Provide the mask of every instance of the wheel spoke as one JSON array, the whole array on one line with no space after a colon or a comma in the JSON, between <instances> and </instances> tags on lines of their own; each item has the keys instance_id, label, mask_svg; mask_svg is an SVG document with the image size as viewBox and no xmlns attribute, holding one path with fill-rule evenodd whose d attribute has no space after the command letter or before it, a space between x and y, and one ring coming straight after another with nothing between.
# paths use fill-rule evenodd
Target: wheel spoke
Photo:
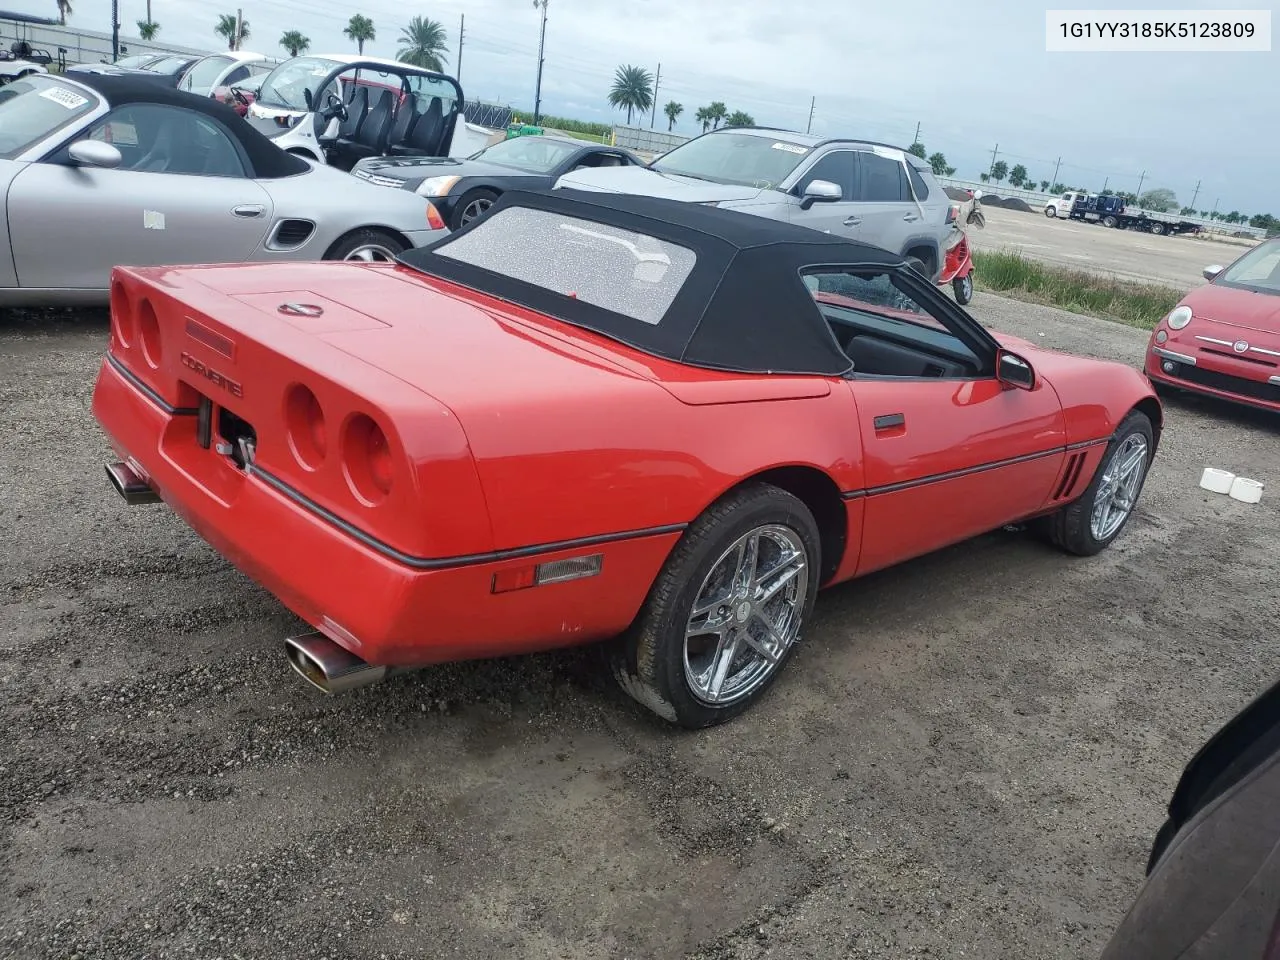
<instances>
[{"instance_id":1,"label":"wheel spoke","mask_svg":"<svg viewBox=\"0 0 1280 960\"><path fill-rule=\"evenodd\" d=\"M792 558L789 564L780 570L776 567L758 581L759 590L755 600L758 606L762 607L771 601L778 593L795 580L805 568L803 558L799 558L799 563L795 562L797 558ZM764 586L765 580L770 580L768 587Z\"/></svg>"},{"instance_id":2,"label":"wheel spoke","mask_svg":"<svg viewBox=\"0 0 1280 960\"><path fill-rule=\"evenodd\" d=\"M724 685L737 654L740 634L735 631L726 630L720 636L709 673L706 691L713 702L720 699Z\"/></svg>"},{"instance_id":3,"label":"wheel spoke","mask_svg":"<svg viewBox=\"0 0 1280 960\"><path fill-rule=\"evenodd\" d=\"M755 582L756 572L759 556L759 536L752 536L743 542L739 552L738 564L734 579L734 585L737 592L747 592Z\"/></svg>"}]
</instances>

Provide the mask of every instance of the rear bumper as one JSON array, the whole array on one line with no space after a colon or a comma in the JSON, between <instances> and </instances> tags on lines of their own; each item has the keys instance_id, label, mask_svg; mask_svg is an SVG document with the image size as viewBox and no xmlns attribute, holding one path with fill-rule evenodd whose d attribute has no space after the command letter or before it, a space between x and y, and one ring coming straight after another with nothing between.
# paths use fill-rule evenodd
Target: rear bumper
<instances>
[{"instance_id":1,"label":"rear bumper","mask_svg":"<svg viewBox=\"0 0 1280 960\"><path fill-rule=\"evenodd\" d=\"M228 458L196 445L193 415L161 409L104 360L94 391L92 410L123 462L219 553L313 627L370 664L409 667L454 660L506 655L574 645L613 636L627 628L680 533L679 529L548 550L524 550L473 557L420 561L433 567L427 570L391 557L280 490L261 476L243 472ZM600 573L591 577L494 594L494 574L525 570L538 563L599 553L604 557Z\"/></svg>"},{"instance_id":2,"label":"rear bumper","mask_svg":"<svg viewBox=\"0 0 1280 960\"><path fill-rule=\"evenodd\" d=\"M1246 378L1207 366L1202 355L1194 355L1177 347L1148 345L1143 372L1152 382L1257 408L1280 412L1280 377L1268 377L1264 379ZM1171 366L1171 370L1164 369L1167 363Z\"/></svg>"}]
</instances>

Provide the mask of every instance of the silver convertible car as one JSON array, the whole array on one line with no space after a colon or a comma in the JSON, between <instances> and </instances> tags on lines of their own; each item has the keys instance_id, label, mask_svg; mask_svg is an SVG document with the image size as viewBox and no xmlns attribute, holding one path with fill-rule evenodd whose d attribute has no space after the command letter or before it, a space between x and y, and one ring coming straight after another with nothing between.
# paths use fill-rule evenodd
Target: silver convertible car
<instances>
[{"instance_id":1,"label":"silver convertible car","mask_svg":"<svg viewBox=\"0 0 1280 960\"><path fill-rule=\"evenodd\" d=\"M113 266L322 259L385 260L444 235L445 224L429 201L406 191L388 190L282 151L218 101L122 76L86 74L76 80L40 73L0 87L0 195L4 204L0 225L0 306L105 304Z\"/></svg>"}]
</instances>

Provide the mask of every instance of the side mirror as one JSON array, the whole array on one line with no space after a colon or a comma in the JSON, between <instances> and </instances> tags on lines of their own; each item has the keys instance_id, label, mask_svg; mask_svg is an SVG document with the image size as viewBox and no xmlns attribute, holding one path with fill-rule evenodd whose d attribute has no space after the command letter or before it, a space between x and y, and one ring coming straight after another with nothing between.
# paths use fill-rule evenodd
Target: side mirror
<instances>
[{"instance_id":1,"label":"side mirror","mask_svg":"<svg viewBox=\"0 0 1280 960\"><path fill-rule=\"evenodd\" d=\"M997 378L1001 383L1022 389L1029 390L1033 389L1036 384L1034 370L1028 362L1016 354L1002 349L997 354Z\"/></svg>"},{"instance_id":2,"label":"side mirror","mask_svg":"<svg viewBox=\"0 0 1280 960\"><path fill-rule=\"evenodd\" d=\"M119 150L114 145L101 141L87 139L75 142L69 148L68 153L71 160L79 165L110 169L118 167L123 161L123 157Z\"/></svg>"},{"instance_id":3,"label":"side mirror","mask_svg":"<svg viewBox=\"0 0 1280 960\"><path fill-rule=\"evenodd\" d=\"M816 202L834 202L842 199L843 193L839 185L829 181L821 180L813 180L804 188L800 206L802 210L807 210Z\"/></svg>"},{"instance_id":4,"label":"side mirror","mask_svg":"<svg viewBox=\"0 0 1280 960\"><path fill-rule=\"evenodd\" d=\"M1215 279L1225 268L1221 265L1215 265L1217 264L1205 267L1202 274L1206 280L1211 281Z\"/></svg>"}]
</instances>

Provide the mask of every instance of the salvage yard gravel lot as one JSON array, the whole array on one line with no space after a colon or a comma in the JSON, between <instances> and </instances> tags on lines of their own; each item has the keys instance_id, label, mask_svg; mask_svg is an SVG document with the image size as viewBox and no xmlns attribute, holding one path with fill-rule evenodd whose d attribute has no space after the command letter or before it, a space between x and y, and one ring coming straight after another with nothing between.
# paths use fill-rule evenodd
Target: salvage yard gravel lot
<instances>
[{"instance_id":1,"label":"salvage yard gravel lot","mask_svg":"<svg viewBox=\"0 0 1280 960\"><path fill-rule=\"evenodd\" d=\"M1280 527L1280 420L1208 401L1172 401L1165 436L1140 506L1120 540L1096 559L1074 559L1006 530L822 594L805 643L769 696L726 727L690 734L665 727L614 689L591 650L439 667L329 700L310 691L287 667L279 641L304 625L218 557L163 506L128 508L111 492L101 466L110 453L88 410L106 330L103 314L27 312L0 319L0 740L0 958L704 958L1094 958L1138 887L1150 842L1181 767L1209 734L1274 679ZM987 323L1048 346L1138 364L1145 332L979 293L972 308ZM1262 503L1248 506L1198 489L1201 468L1212 464L1267 482Z\"/></svg>"}]
</instances>

